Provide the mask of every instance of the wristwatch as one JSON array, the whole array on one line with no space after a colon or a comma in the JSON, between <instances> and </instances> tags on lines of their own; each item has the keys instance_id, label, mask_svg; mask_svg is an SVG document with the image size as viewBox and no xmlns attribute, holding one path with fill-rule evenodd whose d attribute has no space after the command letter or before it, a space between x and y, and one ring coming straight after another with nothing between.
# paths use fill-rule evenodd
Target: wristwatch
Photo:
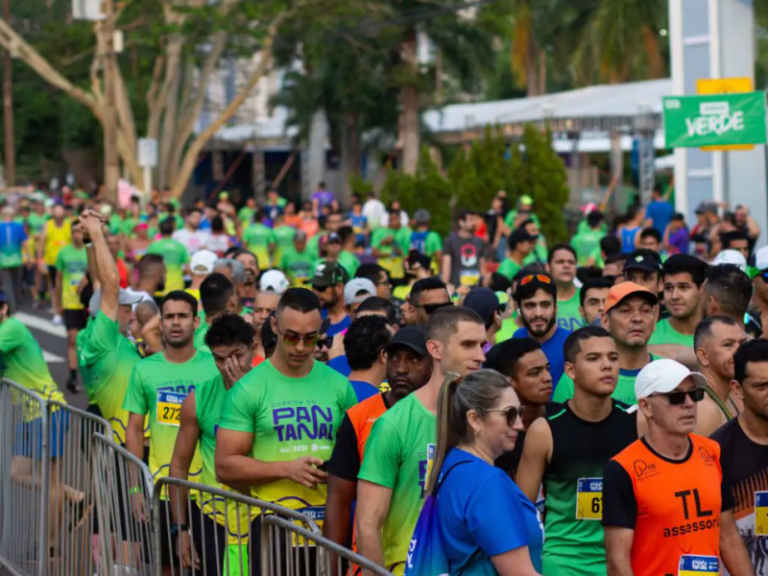
<instances>
[{"instance_id":1,"label":"wristwatch","mask_svg":"<svg viewBox=\"0 0 768 576\"><path fill-rule=\"evenodd\" d=\"M171 537L175 538L179 533L183 531L188 532L190 528L185 524L170 524L170 531Z\"/></svg>"}]
</instances>

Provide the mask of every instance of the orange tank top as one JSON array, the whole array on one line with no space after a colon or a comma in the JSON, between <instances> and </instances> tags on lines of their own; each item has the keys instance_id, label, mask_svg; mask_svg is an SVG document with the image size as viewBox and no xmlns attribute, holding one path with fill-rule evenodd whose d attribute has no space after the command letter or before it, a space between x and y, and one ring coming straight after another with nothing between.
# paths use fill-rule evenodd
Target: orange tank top
<instances>
[{"instance_id":1,"label":"orange tank top","mask_svg":"<svg viewBox=\"0 0 768 576\"><path fill-rule=\"evenodd\" d=\"M635 576L719 576L719 551L722 471L720 464L720 446L706 437L691 435L692 449L688 458L682 461L671 461L655 453L641 440L636 441L614 458L631 478L637 507L637 512L631 556L631 564Z\"/></svg>"},{"instance_id":2,"label":"orange tank top","mask_svg":"<svg viewBox=\"0 0 768 576\"><path fill-rule=\"evenodd\" d=\"M365 446L373 425L377 419L387 411L387 406L381 393L369 398L347 410L347 414L355 431L358 445L358 451L361 464L364 456Z\"/></svg>"}]
</instances>

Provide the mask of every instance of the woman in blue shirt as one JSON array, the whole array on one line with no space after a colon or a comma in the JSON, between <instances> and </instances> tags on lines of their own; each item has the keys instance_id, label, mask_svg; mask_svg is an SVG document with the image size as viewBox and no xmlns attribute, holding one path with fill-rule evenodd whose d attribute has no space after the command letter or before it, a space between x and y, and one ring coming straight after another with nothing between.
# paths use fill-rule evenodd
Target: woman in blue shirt
<instances>
[{"instance_id":1,"label":"woman in blue shirt","mask_svg":"<svg viewBox=\"0 0 768 576\"><path fill-rule=\"evenodd\" d=\"M537 510L508 476L493 465L496 459L514 448L518 433L523 428L520 416L522 409L517 395L507 379L494 370L481 370L466 376L450 379L443 388L438 406L438 431L434 470L440 470L441 474L431 474L429 489L431 494L443 472L451 470L441 481L437 497L437 507L440 531L452 575L471 576L536 576L541 570L541 555L543 543L542 525Z\"/></svg>"}]
</instances>

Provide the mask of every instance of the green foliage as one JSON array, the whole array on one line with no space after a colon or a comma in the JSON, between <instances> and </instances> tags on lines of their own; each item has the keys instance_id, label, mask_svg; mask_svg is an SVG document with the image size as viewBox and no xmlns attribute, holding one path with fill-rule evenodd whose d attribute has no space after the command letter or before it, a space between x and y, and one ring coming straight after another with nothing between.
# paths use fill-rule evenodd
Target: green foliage
<instances>
[{"instance_id":1,"label":"green foliage","mask_svg":"<svg viewBox=\"0 0 768 576\"><path fill-rule=\"evenodd\" d=\"M371 182L363 179L360 175L352 175L349 180L350 188L351 192L358 195L362 201L364 201L373 194L373 186Z\"/></svg>"}]
</instances>

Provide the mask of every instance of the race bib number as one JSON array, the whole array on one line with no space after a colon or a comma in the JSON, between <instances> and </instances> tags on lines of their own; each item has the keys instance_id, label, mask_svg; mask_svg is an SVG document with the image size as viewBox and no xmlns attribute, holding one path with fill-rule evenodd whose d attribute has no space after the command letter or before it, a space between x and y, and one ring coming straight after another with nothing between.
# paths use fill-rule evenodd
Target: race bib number
<instances>
[{"instance_id":1,"label":"race bib number","mask_svg":"<svg viewBox=\"0 0 768 576\"><path fill-rule=\"evenodd\" d=\"M307 507L296 510L314 521L321 530L322 530L325 514L325 506L319 506L315 507ZM292 536L292 542L293 546L302 546L306 545L314 547L316 542L312 541L305 541L306 539L302 536L294 533ZM306 525L300 520L293 520L293 524L308 529Z\"/></svg>"},{"instance_id":2,"label":"race bib number","mask_svg":"<svg viewBox=\"0 0 768 576\"><path fill-rule=\"evenodd\" d=\"M755 492L755 534L758 536L768 536L768 491Z\"/></svg>"},{"instance_id":3,"label":"race bib number","mask_svg":"<svg viewBox=\"0 0 768 576\"><path fill-rule=\"evenodd\" d=\"M602 486L603 482L602 478L580 478L577 483L577 489L576 520L602 520Z\"/></svg>"},{"instance_id":4,"label":"race bib number","mask_svg":"<svg viewBox=\"0 0 768 576\"><path fill-rule=\"evenodd\" d=\"M180 426L180 420L181 406L187 395L169 391L157 391L156 419L159 424L175 426Z\"/></svg>"},{"instance_id":5,"label":"race bib number","mask_svg":"<svg viewBox=\"0 0 768 576\"><path fill-rule=\"evenodd\" d=\"M464 270L460 272L460 284L463 286L474 286L478 284L480 279L480 275L478 270Z\"/></svg>"},{"instance_id":6,"label":"race bib number","mask_svg":"<svg viewBox=\"0 0 768 576\"><path fill-rule=\"evenodd\" d=\"M678 576L719 576L720 572L719 563L719 558L711 556L686 555L681 556L679 564Z\"/></svg>"}]
</instances>

